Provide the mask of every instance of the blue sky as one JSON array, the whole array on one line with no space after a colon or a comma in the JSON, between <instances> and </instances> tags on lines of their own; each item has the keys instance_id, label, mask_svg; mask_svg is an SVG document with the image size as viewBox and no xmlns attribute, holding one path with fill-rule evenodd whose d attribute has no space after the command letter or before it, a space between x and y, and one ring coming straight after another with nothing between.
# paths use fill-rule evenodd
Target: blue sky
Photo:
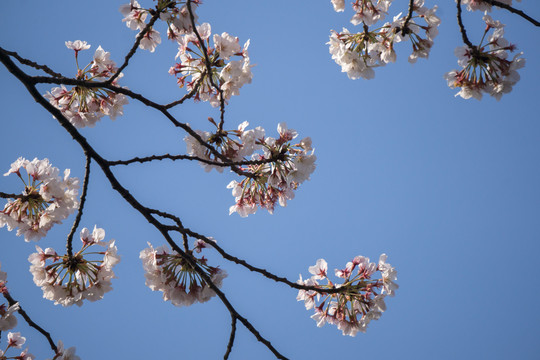
<instances>
[{"instance_id":1,"label":"blue sky","mask_svg":"<svg viewBox=\"0 0 540 360\"><path fill-rule=\"evenodd\" d=\"M271 215L262 211L245 219L227 212L234 200L226 186L235 176L229 173L205 172L197 163L163 162L114 169L117 177L143 204L177 214L193 230L216 238L225 251L294 281L320 258L326 258L330 269L341 268L357 254L376 259L384 252L397 270L400 288L380 320L371 323L367 333L345 338L334 326L317 327L293 290L251 273L208 252L207 257L229 273L222 288L236 308L289 359L334 357L357 358L380 356L405 359L506 358L533 359L539 355L540 311L537 305L540 284L536 277L540 236L540 153L538 113L540 52L535 26L498 10L491 15L507 24L506 38L524 52L528 64L520 71L521 81L500 101L485 97L481 102L453 97L456 91L448 88L442 74L458 67L453 48L461 45L452 2L444 2L437 11L443 21L429 60L408 64L409 44L397 48L398 62L376 70L376 79L350 81L329 56L327 44L330 29L353 28L347 15L335 13L330 2L258 2L206 0L198 11L200 21L211 23L214 33L228 32L244 41L251 38L250 55L255 77L227 107L225 129L235 129L243 120L265 128L268 135L276 135L276 124L284 121L302 136L311 136L318 160L312 179L301 185L294 200ZM76 346L81 359L110 358L221 359L228 341L230 315L217 299L185 308L176 308L145 286L139 254L149 240L155 247L163 243L157 231L114 192L99 169L94 165L81 227L104 227L108 239L115 238L123 261L116 267L115 289L98 302L64 309L42 298L42 291L33 284L27 259L35 246L0 228L2 270L8 272L9 288L32 318L68 346ZM80 57L85 64L100 44L120 64L136 35L121 22L120 1L95 1L85 7L74 1L23 2L8 0L0 17L0 45L70 76L76 75L72 52L64 47L65 40L85 40L93 47ZM71 168L73 176L84 176L84 155L76 143L4 68L0 68L3 146L0 155L2 174L17 157L48 158L59 169ZM106 117L94 128L80 131L102 155L111 160L164 153L185 154L184 133L173 129L158 113L131 99L124 116L113 122ZM164 104L186 94L166 71L173 65L177 46L164 40L154 54L138 51L119 83ZM231 359L273 359L271 353L240 325ZM189 103L172 111L176 117L198 129L209 130L208 116L218 117L218 111L205 103ZM37 245L62 250L74 216L54 228ZM37 359L52 357L45 340L21 322L19 328ZM483 31L481 14L465 14L464 20L473 44ZM0 191L17 192L21 188L17 178L0 177ZM531 1L516 4L538 19L540 5ZM406 9L405 1L395 1L390 10L392 15ZM163 23L157 29L164 35ZM50 87L39 87L44 94Z\"/></svg>"}]
</instances>

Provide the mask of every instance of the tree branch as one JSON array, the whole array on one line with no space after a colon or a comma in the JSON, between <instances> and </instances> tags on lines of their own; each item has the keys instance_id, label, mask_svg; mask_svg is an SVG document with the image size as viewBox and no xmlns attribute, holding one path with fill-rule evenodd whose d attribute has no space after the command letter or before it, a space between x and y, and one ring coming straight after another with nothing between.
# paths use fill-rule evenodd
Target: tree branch
<instances>
[{"instance_id":1,"label":"tree branch","mask_svg":"<svg viewBox=\"0 0 540 360\"><path fill-rule=\"evenodd\" d=\"M496 0L481 0L493 6L498 6L496 7L502 8L510 12L520 16L530 22L534 25L538 27L540 26L540 22L531 17L521 10L515 8L511 6Z\"/></svg>"},{"instance_id":2,"label":"tree branch","mask_svg":"<svg viewBox=\"0 0 540 360\"><path fill-rule=\"evenodd\" d=\"M77 215L70 232L68 235L67 240L66 247L69 258L73 258L72 246L72 242L74 234L78 227L83 214L83 210L86 198L89 179L90 171L90 167L91 159L85 151L86 162L85 167L85 174L79 207Z\"/></svg>"},{"instance_id":3,"label":"tree branch","mask_svg":"<svg viewBox=\"0 0 540 360\"><path fill-rule=\"evenodd\" d=\"M24 319L28 324L30 326L35 329L43 335L48 341L51 348L56 355L57 351L57 348L49 332L48 332L34 322L27 314L22 308L19 303L19 308L18 312ZM18 302L12 298L8 292L2 292L11 307L13 305Z\"/></svg>"}]
</instances>

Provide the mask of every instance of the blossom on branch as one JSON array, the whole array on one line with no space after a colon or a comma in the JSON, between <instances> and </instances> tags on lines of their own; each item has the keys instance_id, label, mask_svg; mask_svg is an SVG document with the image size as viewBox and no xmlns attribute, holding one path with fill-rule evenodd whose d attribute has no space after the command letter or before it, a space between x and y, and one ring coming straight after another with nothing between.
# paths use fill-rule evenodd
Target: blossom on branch
<instances>
[{"instance_id":1,"label":"blossom on branch","mask_svg":"<svg viewBox=\"0 0 540 360\"><path fill-rule=\"evenodd\" d=\"M294 199L294 192L300 184L309 179L316 167L316 158L310 137L306 137L295 144L291 141L297 137L297 131L288 128L284 122L278 125L279 138L265 137L256 139L256 144L262 147L262 153L254 153L250 159L256 162L240 168L249 174L240 183L234 180L226 187L232 189L232 193L235 198L236 204L230 207L230 214L237 212L240 216L245 217L256 212L258 207L267 209L272 214L277 202L284 207L288 200Z\"/></svg>"},{"instance_id":2,"label":"blossom on branch","mask_svg":"<svg viewBox=\"0 0 540 360\"><path fill-rule=\"evenodd\" d=\"M508 59L508 52L514 52L517 47L503 38L505 25L493 20L489 15L485 14L483 20L487 23L480 45L471 47L467 46L455 48L455 54L462 69L450 71L444 76L450 88L461 88L457 95L465 99L474 98L480 101L484 92L500 100L503 94L511 92L513 86L519 81L520 77L517 70L525 66L525 59L521 58L522 52L516 54L512 59ZM484 45L483 42L491 28L493 32Z\"/></svg>"},{"instance_id":3,"label":"blossom on branch","mask_svg":"<svg viewBox=\"0 0 540 360\"><path fill-rule=\"evenodd\" d=\"M210 46L211 27L207 22L196 28L204 44L201 44L195 33L189 33L176 38L179 45L179 50L177 56L181 61L170 68L169 73L177 77L177 82L180 87L186 87L188 92L197 89L194 100L209 101L214 108L221 104L221 93L225 102L235 95L239 95L239 89L244 85L252 82L252 77L250 61L248 52L249 40L245 43L243 47L239 45L239 40L225 32L220 35L216 34L213 37L214 48ZM230 60L234 56L238 56L240 60ZM205 58L208 58L208 65Z\"/></svg>"},{"instance_id":4,"label":"blossom on branch","mask_svg":"<svg viewBox=\"0 0 540 360\"><path fill-rule=\"evenodd\" d=\"M430 50L433 45L433 39L437 36L440 20L435 14L437 7L425 8L423 0L415 0L412 7L411 17L405 16L401 13L394 17L392 23L387 23L372 30L367 27L383 19L391 1L378 1L376 7L371 0L357 1L353 5L357 13L351 22L356 25L361 23L365 24L362 32L352 33L344 27L341 34L332 30L329 43L329 50L334 61L342 67L342 72L346 72L349 78L354 79L362 78L371 79L375 77L374 68L384 66L388 63L396 61L395 44L405 41L411 41L413 51L409 58L409 62L414 63L418 57L428 58ZM420 23L425 21L425 25Z\"/></svg>"},{"instance_id":5,"label":"blossom on branch","mask_svg":"<svg viewBox=\"0 0 540 360\"><path fill-rule=\"evenodd\" d=\"M87 126L92 127L104 116L109 116L111 120L115 120L117 116L123 116L123 105L128 103L127 97L123 94L117 93L105 88L92 88L81 86L76 86L69 90L62 85L61 87L55 87L43 96L54 106L59 109L62 113L75 127L80 128ZM84 68L80 69L77 62L77 80L96 82L106 81L110 77L118 71L115 62L110 59L110 53L105 51L99 46L96 50L93 57L93 61ZM67 45L71 42L66 42L67 48L73 48L74 45ZM118 86L117 79L112 82L112 85ZM77 60L77 49L76 54Z\"/></svg>"},{"instance_id":6,"label":"blossom on branch","mask_svg":"<svg viewBox=\"0 0 540 360\"><path fill-rule=\"evenodd\" d=\"M58 342L57 349L55 356L51 359L48 360L80 360L79 356L75 355L76 348L75 347L71 347L67 349L64 349L64 347L63 343L60 339Z\"/></svg>"},{"instance_id":7,"label":"blossom on branch","mask_svg":"<svg viewBox=\"0 0 540 360\"><path fill-rule=\"evenodd\" d=\"M208 301L216 294L201 276L191 263L175 251L172 251L166 244L155 249L149 242L149 247L141 251L140 256L145 271L146 285L153 291L159 291L163 292L163 301L170 301L173 305L178 307L191 305L196 302L204 303ZM203 271L211 280L216 287L220 288L223 280L227 275L226 271L217 267L209 266L206 258L195 258L192 251L188 251L187 256L195 263L197 268ZM204 248L196 243L195 251L199 252Z\"/></svg>"},{"instance_id":8,"label":"blossom on branch","mask_svg":"<svg viewBox=\"0 0 540 360\"><path fill-rule=\"evenodd\" d=\"M21 196L9 201L0 213L0 228L6 226L9 232L18 227L17 236L23 235L26 241L37 240L46 235L53 225L61 222L77 209L78 205L77 201L79 182L77 178L69 177L71 171L67 168L61 178L58 168L52 166L47 159L40 160L36 158L30 161L21 157L11 165L10 169L4 176L15 174L24 182L24 189ZM21 169L25 169L27 173L26 180L21 174Z\"/></svg>"},{"instance_id":9,"label":"blossom on branch","mask_svg":"<svg viewBox=\"0 0 540 360\"><path fill-rule=\"evenodd\" d=\"M67 254L62 256L58 255L52 248L48 248L43 251L40 247L36 246L38 252L30 255L28 259L31 264L30 268L35 284L41 287L44 293L43 297L63 306L70 306L74 304L82 306L83 300L95 301L103 298L104 293L111 291L111 279L115 277L112 268L120 261L114 239L104 243L105 233L103 229L95 227L92 233L85 227L80 234L83 245L80 251L72 255ZM103 255L102 260L90 260L96 255ZM105 249L97 252L94 245L100 246ZM50 260L53 264L46 264Z\"/></svg>"},{"instance_id":10,"label":"blossom on branch","mask_svg":"<svg viewBox=\"0 0 540 360\"><path fill-rule=\"evenodd\" d=\"M344 282L340 284L334 283L327 277L327 262L323 259L318 259L316 265L310 267L309 271L313 276L305 281L300 274L299 285L314 287L321 291L300 289L296 300L303 301L307 310L314 309L315 313L312 317L320 327L327 323L337 326L342 331L343 335L355 336L358 332L365 332L370 321L379 319L381 315L386 309L384 300L385 296L393 296L398 286L395 282L397 278L397 272L390 264L386 263L387 254L381 254L378 264L370 262L369 258L357 255L352 261L347 263L344 269L336 269L334 274ZM381 277L376 279L372 277L377 271L381 273ZM327 293L326 289L339 289L339 292ZM320 284L318 280L327 280L327 285Z\"/></svg>"}]
</instances>

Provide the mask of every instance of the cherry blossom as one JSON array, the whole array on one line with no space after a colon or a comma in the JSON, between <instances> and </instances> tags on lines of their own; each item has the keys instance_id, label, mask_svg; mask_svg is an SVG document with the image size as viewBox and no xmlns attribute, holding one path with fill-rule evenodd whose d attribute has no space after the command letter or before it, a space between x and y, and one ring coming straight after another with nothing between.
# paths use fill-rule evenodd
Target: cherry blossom
<instances>
[{"instance_id":1,"label":"cherry blossom","mask_svg":"<svg viewBox=\"0 0 540 360\"><path fill-rule=\"evenodd\" d=\"M313 277L303 281L301 274L297 283L300 285L314 287L321 291L300 289L297 297L297 301L303 301L307 310L314 309L314 313L312 317L320 327L328 323L336 326L345 335L354 336L359 332L365 332L370 321L379 319L381 315L386 309L384 300L385 296L393 296L398 286L395 282L397 278L397 272L391 265L386 262L387 254L381 254L378 264L371 263L368 257L357 256L341 270L335 269L335 275L345 280L340 284L333 283L327 276L327 262L323 259L317 260L317 264L308 268ZM382 278L372 279L373 274L378 271L382 274ZM316 280L327 280L327 285L322 285ZM327 289L335 290L339 288L339 292L326 293Z\"/></svg>"},{"instance_id":2,"label":"cherry blossom","mask_svg":"<svg viewBox=\"0 0 540 360\"><path fill-rule=\"evenodd\" d=\"M208 285L192 265L176 252L171 250L166 244L154 249L152 245L148 243L149 247L141 251L140 256L145 271L146 285L153 291L162 291L164 301L170 301L173 305L178 307L191 305L196 302L204 303L208 301L216 294ZM194 257L192 251L188 251L188 254L198 267L208 275L215 286L221 287L223 279L227 276L226 271L217 267L209 266L205 257L199 258ZM202 248L200 245L195 249L198 253Z\"/></svg>"},{"instance_id":3,"label":"cherry blossom","mask_svg":"<svg viewBox=\"0 0 540 360\"><path fill-rule=\"evenodd\" d=\"M41 287L44 293L44 298L54 301L56 305L70 306L74 304L81 306L84 299L95 301L103 298L104 293L111 291L111 279L115 277L112 269L120 260L114 240L104 242L105 233L103 229L95 227L91 234L85 227L81 232L81 240L83 244L81 250L71 256L67 255L58 255L52 248L42 249L36 245L37 252L30 255L28 259L31 264L30 269L35 284ZM97 255L103 255L103 260L89 260ZM94 244L105 249L101 251L95 251ZM46 264L49 260L53 264Z\"/></svg>"},{"instance_id":4,"label":"cherry blossom","mask_svg":"<svg viewBox=\"0 0 540 360\"><path fill-rule=\"evenodd\" d=\"M64 347L63 343L60 339L58 342L57 349L55 356L51 359L48 360L80 360L79 356L75 355L76 348L75 347L71 347L67 349L64 349Z\"/></svg>"},{"instance_id":5,"label":"cherry blossom","mask_svg":"<svg viewBox=\"0 0 540 360\"><path fill-rule=\"evenodd\" d=\"M21 179L24 185L24 189L21 196L8 202L0 213L0 227L7 226L9 232L18 227L17 236L23 235L26 241L37 240L46 235L53 225L61 222L78 208L78 194L79 180L69 176L71 171L67 168L61 178L58 169L50 164L48 159L39 160L36 158L30 161L21 157L11 165L10 169L4 176L15 174ZM21 174L21 169L25 169L27 173L26 181Z\"/></svg>"},{"instance_id":6,"label":"cherry blossom","mask_svg":"<svg viewBox=\"0 0 540 360\"><path fill-rule=\"evenodd\" d=\"M525 65L525 60L521 57L523 53L518 53L509 61L507 53L515 51L516 47L503 38L505 26L498 21L494 21L487 13L483 18L486 24L484 34L479 45L471 47L467 46L455 48L455 54L462 69L450 71L444 76L450 88L461 88L457 95L465 99L474 98L480 101L484 92L499 100L506 93L510 92L513 86L519 81L520 77L517 71ZM488 32L493 29L493 34L487 38L487 43L483 43Z\"/></svg>"},{"instance_id":7,"label":"cherry blossom","mask_svg":"<svg viewBox=\"0 0 540 360\"><path fill-rule=\"evenodd\" d=\"M254 153L251 158L255 163L240 168L249 174L240 183L235 180L231 181L227 187L231 189L237 203L229 208L229 214L236 212L243 217L255 213L258 207L265 208L272 214L277 202L284 207L288 200L294 199L294 192L300 184L309 179L316 167L315 163L316 159L310 138L308 137L295 144L291 142L297 137L297 133L292 129L288 129L285 123L278 124L279 138L264 137L256 140L256 144L261 146L263 153Z\"/></svg>"},{"instance_id":8,"label":"cherry blossom","mask_svg":"<svg viewBox=\"0 0 540 360\"><path fill-rule=\"evenodd\" d=\"M179 47L177 57L181 61L170 68L169 73L177 77L177 82L180 87L185 87L188 92L197 89L194 99L209 102L214 107L220 106L220 92L216 87L220 89L223 95L223 100L227 101L234 95L239 95L239 91L242 86L252 82L250 59L248 54L249 40L241 47L238 42L238 38L232 36L225 32L220 35L215 34L213 38L214 46L210 46L211 27L207 22L197 27L197 31L204 42L211 72L209 73L204 50L195 33L190 33L176 37ZM240 60L231 60L231 56L238 56Z\"/></svg>"},{"instance_id":9,"label":"cherry blossom","mask_svg":"<svg viewBox=\"0 0 540 360\"><path fill-rule=\"evenodd\" d=\"M383 20L391 1L378 1L375 6L371 0L358 1L352 4L357 12L352 22L356 25L363 23L364 27L363 31L358 33L352 33L344 27L341 33L332 30L328 46L333 59L351 79L372 79L375 75L374 69L396 61L395 44L406 41L411 41L413 51L409 58L409 62L414 63L419 57L427 58L433 43L433 39L437 36L440 20L435 14L437 7L425 8L423 0L414 0L410 19L400 13L394 17L392 22L370 30L368 26L374 24L379 20Z\"/></svg>"},{"instance_id":10,"label":"cherry blossom","mask_svg":"<svg viewBox=\"0 0 540 360\"><path fill-rule=\"evenodd\" d=\"M69 90L62 85L61 87L55 87L44 95L73 125L79 128L87 126L92 127L104 116L109 116L111 120L115 120L117 116L123 115L123 106L128 103L127 97L123 94L117 93L105 88L89 88L82 86L76 86ZM110 60L110 53L105 51L99 46L94 53L93 60L85 68L80 69L78 63L77 52L76 50L77 73L77 79L91 82L96 81L104 81L116 73L118 69L114 61ZM118 86L117 78L123 77L121 73L112 83L112 85Z\"/></svg>"}]
</instances>

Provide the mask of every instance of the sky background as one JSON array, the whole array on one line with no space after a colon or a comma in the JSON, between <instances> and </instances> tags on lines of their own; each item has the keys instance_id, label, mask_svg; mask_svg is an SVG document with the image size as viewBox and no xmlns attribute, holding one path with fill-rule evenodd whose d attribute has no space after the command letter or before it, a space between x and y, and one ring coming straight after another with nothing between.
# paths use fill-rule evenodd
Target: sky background
<instances>
[{"instance_id":1,"label":"sky background","mask_svg":"<svg viewBox=\"0 0 540 360\"><path fill-rule=\"evenodd\" d=\"M225 251L294 281L321 257L326 259L331 273L359 254L375 260L384 252L398 272L399 289L380 320L371 323L367 333L345 338L335 326L317 327L302 303L296 301L297 291L254 274L207 251L206 258L229 273L222 287L234 306L283 354L292 359L348 358L453 359L457 358L538 359L540 327L538 256L540 248L540 182L539 65L538 29L521 19L497 10L491 15L507 24L505 38L516 44L527 60L518 85L499 102L486 96L482 101L457 99L442 75L458 67L453 48L461 45L452 1L440 2L441 26L429 59L409 64L410 43L397 46L398 62L376 70L375 80L349 80L331 58L326 44L331 29L356 29L348 22L353 12L335 13L330 2L208 0L198 9L199 21L211 23L214 34L226 31L244 42L251 38L250 55L254 77L227 106L225 129L235 129L243 120L265 128L267 136L275 136L279 121L298 131L300 137L311 136L317 157L317 168L310 180L302 184L286 208L277 208L273 216L261 210L245 219L227 211L235 201L226 185L237 176L230 173L205 172L197 163L166 161L113 169L121 182L142 204L174 213L192 230L216 238ZM164 243L157 231L115 193L94 163L81 227L103 227L108 239L115 238L122 261L115 269L114 289L100 301L66 309L42 298L42 291L34 285L27 260L35 245L0 228L0 268L8 273L9 290L31 317L67 346L75 346L81 359L146 358L197 359L222 359L229 334L230 315L218 299L178 309L145 286L139 253L150 241L155 247ZM0 46L73 77L75 73L73 54L63 42L85 39L93 48L80 54L81 65L88 63L99 44L120 64L137 34L126 27L118 10L122 1L59 1L49 2L4 0L0 20ZM0 67L2 150L0 154L0 172L4 173L18 157L48 159L61 170L70 167L72 176L84 177L84 156L79 146L4 68ZM104 117L96 127L80 130L99 153L111 160L166 153L185 154L184 132L172 128L166 119L132 99L116 122ZM165 39L165 25L157 25L164 38L155 53L139 50L119 83L160 103L172 102L185 94L168 72L178 48ZM207 117L220 115L209 104L189 102L171 111L179 121L190 123L195 129L211 130ZM273 359L272 354L240 325L231 359ZM21 320L16 330L22 332L32 353L39 359L52 358L46 340ZM37 245L62 251L73 217L55 227ZM471 42L477 43L483 30L480 12L463 14ZM0 192L21 192L20 180L13 176L0 178ZM526 0L516 5L539 19L540 3ZM389 16L406 10L406 1L394 1ZM155 2L143 0L140 5L149 7ZM39 86L43 94L52 86Z\"/></svg>"}]
</instances>

